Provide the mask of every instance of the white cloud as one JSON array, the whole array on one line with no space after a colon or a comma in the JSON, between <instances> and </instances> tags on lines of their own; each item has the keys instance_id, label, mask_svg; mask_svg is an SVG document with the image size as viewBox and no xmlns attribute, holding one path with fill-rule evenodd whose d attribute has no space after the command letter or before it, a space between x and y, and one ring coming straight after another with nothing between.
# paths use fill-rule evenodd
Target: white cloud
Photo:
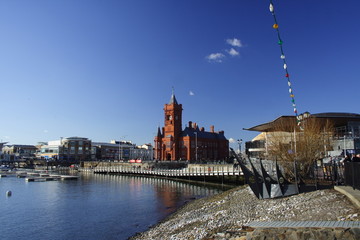
<instances>
[{"instance_id":1,"label":"white cloud","mask_svg":"<svg viewBox=\"0 0 360 240\"><path fill-rule=\"evenodd\" d=\"M234 47L242 47L242 44L240 40L235 38L231 39L227 39L226 42L230 45Z\"/></svg>"},{"instance_id":2,"label":"white cloud","mask_svg":"<svg viewBox=\"0 0 360 240\"><path fill-rule=\"evenodd\" d=\"M196 94L194 92L190 90L189 93L190 96L194 96Z\"/></svg>"},{"instance_id":3,"label":"white cloud","mask_svg":"<svg viewBox=\"0 0 360 240\"><path fill-rule=\"evenodd\" d=\"M229 49L231 50L227 50L228 54L232 56L238 56L239 54L239 52L233 48Z\"/></svg>"},{"instance_id":4,"label":"white cloud","mask_svg":"<svg viewBox=\"0 0 360 240\"><path fill-rule=\"evenodd\" d=\"M235 143L236 142L235 139L231 138L229 138L229 143Z\"/></svg>"},{"instance_id":5,"label":"white cloud","mask_svg":"<svg viewBox=\"0 0 360 240\"><path fill-rule=\"evenodd\" d=\"M48 130L44 129L46 130L43 130L44 133L48 133Z\"/></svg>"},{"instance_id":6,"label":"white cloud","mask_svg":"<svg viewBox=\"0 0 360 240\"><path fill-rule=\"evenodd\" d=\"M213 53L209 55L205 58L210 62L222 62L223 58L225 58L225 55L221 53Z\"/></svg>"}]
</instances>

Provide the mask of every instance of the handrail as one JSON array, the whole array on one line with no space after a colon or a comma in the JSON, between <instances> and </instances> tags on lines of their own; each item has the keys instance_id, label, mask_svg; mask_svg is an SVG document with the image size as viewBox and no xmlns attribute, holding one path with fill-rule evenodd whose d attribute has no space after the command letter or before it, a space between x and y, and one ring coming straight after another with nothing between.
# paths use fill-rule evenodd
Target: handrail
<instances>
[{"instance_id":1,"label":"handrail","mask_svg":"<svg viewBox=\"0 0 360 240\"><path fill-rule=\"evenodd\" d=\"M79 168L80 171L87 171L97 173L114 173L135 174L146 175L171 176L183 177L188 176L228 176L243 175L241 169L230 168L227 166L224 170L224 166L215 168L216 167L204 167L206 166L200 167L191 168L173 169L160 169L144 168L132 166L101 166L93 168Z\"/></svg>"}]
</instances>

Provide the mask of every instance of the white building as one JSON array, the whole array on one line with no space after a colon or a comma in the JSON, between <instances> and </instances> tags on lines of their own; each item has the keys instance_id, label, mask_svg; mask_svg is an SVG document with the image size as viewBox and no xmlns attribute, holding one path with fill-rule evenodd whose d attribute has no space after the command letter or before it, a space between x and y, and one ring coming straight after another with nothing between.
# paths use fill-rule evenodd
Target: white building
<instances>
[{"instance_id":1,"label":"white building","mask_svg":"<svg viewBox=\"0 0 360 240\"><path fill-rule=\"evenodd\" d=\"M154 157L154 153L153 146L150 144L142 144L144 145L137 146L130 152L132 160L133 159L139 159L147 161L152 161Z\"/></svg>"},{"instance_id":2,"label":"white building","mask_svg":"<svg viewBox=\"0 0 360 240\"><path fill-rule=\"evenodd\" d=\"M64 161L74 163L78 162L83 161L91 160L91 140L81 137L70 137L68 138L62 138L59 140L49 141L47 145L42 145L40 151L37 156L41 158L50 159L55 159L60 161Z\"/></svg>"}]
</instances>

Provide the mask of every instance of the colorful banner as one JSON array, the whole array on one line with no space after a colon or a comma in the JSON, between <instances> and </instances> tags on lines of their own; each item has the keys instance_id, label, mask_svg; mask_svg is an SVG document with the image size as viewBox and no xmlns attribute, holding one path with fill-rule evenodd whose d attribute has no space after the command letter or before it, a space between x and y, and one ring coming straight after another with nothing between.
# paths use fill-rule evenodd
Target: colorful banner
<instances>
[{"instance_id":1,"label":"colorful banner","mask_svg":"<svg viewBox=\"0 0 360 240\"><path fill-rule=\"evenodd\" d=\"M298 115L297 109L295 101L295 98L290 79L290 75L288 71L288 68L284 52L283 47L283 42L280 36L279 26L275 13L274 5L272 0L270 0L270 4L269 9L274 19L274 23L272 27L277 31L278 42L278 46L279 44L281 54L280 57L283 61L283 67L285 71L285 77L287 80L288 85L289 89L289 95L290 95L294 113L296 117L297 121L297 124L300 125L300 119Z\"/></svg>"}]
</instances>

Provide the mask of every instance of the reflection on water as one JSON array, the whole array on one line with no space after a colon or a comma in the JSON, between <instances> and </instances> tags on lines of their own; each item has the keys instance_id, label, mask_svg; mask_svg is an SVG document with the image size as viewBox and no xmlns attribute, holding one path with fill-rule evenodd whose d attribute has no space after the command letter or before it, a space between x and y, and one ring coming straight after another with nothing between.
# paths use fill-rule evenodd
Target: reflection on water
<instances>
[{"instance_id":1,"label":"reflection on water","mask_svg":"<svg viewBox=\"0 0 360 240\"><path fill-rule=\"evenodd\" d=\"M0 209L1 239L125 239L137 232L145 231L150 226L156 223L191 199L217 194L221 190L205 186L200 186L163 179L129 176L90 174L84 174L76 181L27 182L23 179L12 177L0 178ZM10 197L6 197L6 190L11 190L14 194Z\"/></svg>"}]
</instances>

